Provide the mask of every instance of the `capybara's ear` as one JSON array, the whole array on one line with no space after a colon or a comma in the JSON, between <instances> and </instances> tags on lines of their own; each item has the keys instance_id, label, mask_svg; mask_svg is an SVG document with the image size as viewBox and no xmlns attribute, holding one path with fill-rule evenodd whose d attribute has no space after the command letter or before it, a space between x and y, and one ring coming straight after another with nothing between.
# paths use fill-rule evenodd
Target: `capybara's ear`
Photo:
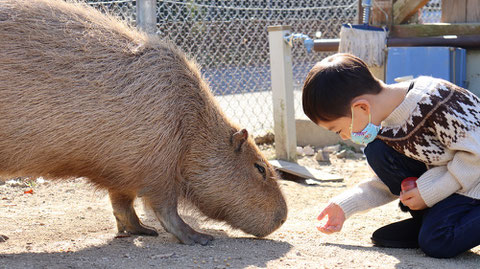
<instances>
[{"instance_id":1,"label":"capybara's ear","mask_svg":"<svg viewBox=\"0 0 480 269\"><path fill-rule=\"evenodd\" d=\"M237 132L232 135L232 142L235 149L235 151L240 151L241 147L248 137L248 131L245 129L243 129Z\"/></svg>"},{"instance_id":2,"label":"capybara's ear","mask_svg":"<svg viewBox=\"0 0 480 269\"><path fill-rule=\"evenodd\" d=\"M130 53L134 55L138 56L142 55L145 51L146 50L146 46L142 43L143 44L136 44L134 47L133 44L131 48L130 49Z\"/></svg>"}]
</instances>

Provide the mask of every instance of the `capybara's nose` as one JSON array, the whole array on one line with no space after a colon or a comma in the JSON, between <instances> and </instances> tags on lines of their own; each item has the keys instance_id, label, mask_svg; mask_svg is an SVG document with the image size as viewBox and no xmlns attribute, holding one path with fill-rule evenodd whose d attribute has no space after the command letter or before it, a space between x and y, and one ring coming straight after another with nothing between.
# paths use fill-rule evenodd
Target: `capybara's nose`
<instances>
[{"instance_id":1,"label":"capybara's nose","mask_svg":"<svg viewBox=\"0 0 480 269\"><path fill-rule=\"evenodd\" d=\"M281 226L286 220L286 215L284 211L277 211L275 214L274 218L274 222L277 223L279 223Z\"/></svg>"}]
</instances>

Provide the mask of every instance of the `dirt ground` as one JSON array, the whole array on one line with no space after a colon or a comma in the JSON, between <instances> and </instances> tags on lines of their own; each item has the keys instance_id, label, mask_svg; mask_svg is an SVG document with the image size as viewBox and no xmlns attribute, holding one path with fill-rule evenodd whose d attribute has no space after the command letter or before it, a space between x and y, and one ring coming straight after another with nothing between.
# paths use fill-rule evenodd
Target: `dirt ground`
<instances>
[{"instance_id":1,"label":"dirt ground","mask_svg":"<svg viewBox=\"0 0 480 269\"><path fill-rule=\"evenodd\" d=\"M16 183L11 181L0 185L0 234L8 235L10 239L0 244L0 268L290 268L480 268L480 246L453 259L436 259L425 256L420 250L379 248L372 246L370 239L372 232L380 226L406 218L407 214L400 211L396 202L351 217L345 224L342 232L332 235L324 235L314 228L320 223L315 219L329 199L370 175L364 158L340 159L331 154L330 163L319 163L312 157L301 157L298 163L328 172L340 174L345 178L344 182L326 182L314 185L284 180L280 182L289 206L289 215L285 224L277 231L263 239L257 239L218 222L206 221L201 216L183 215L186 222L196 229L212 234L216 239L208 246L189 246L179 244L174 237L164 231L149 211L144 210L141 204L137 205L138 213L146 224L158 228L159 237L138 237L116 238L115 222L106 192L93 189L82 179L59 182L52 182L20 181ZM273 157L273 148L262 147L267 156ZM33 194L24 192L33 189Z\"/></svg>"}]
</instances>

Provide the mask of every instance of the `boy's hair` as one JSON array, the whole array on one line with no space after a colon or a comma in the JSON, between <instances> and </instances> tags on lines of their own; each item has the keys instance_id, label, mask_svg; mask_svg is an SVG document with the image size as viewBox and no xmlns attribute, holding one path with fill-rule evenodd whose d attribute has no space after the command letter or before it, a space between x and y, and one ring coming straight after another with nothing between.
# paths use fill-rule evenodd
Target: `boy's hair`
<instances>
[{"instance_id":1,"label":"boy's hair","mask_svg":"<svg viewBox=\"0 0 480 269\"><path fill-rule=\"evenodd\" d=\"M305 80L303 88L302 99L304 113L314 122L318 124L319 121L327 122L335 120L341 117L350 115L350 109L351 101L356 97L365 94L378 94L382 88L380 83L372 74L365 63L359 58L350 54L342 53L330 56L317 63L310 71Z\"/></svg>"}]
</instances>

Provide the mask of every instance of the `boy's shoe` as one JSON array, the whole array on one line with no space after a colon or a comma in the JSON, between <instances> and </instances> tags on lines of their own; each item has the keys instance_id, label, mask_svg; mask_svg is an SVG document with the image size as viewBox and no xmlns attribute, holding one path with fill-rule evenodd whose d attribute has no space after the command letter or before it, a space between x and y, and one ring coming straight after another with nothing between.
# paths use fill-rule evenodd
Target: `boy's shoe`
<instances>
[{"instance_id":1,"label":"boy's shoe","mask_svg":"<svg viewBox=\"0 0 480 269\"><path fill-rule=\"evenodd\" d=\"M371 239L374 245L382 247L399 248L418 248L418 237L422 222L420 218L410 218L384 226L376 230L372 235Z\"/></svg>"}]
</instances>

